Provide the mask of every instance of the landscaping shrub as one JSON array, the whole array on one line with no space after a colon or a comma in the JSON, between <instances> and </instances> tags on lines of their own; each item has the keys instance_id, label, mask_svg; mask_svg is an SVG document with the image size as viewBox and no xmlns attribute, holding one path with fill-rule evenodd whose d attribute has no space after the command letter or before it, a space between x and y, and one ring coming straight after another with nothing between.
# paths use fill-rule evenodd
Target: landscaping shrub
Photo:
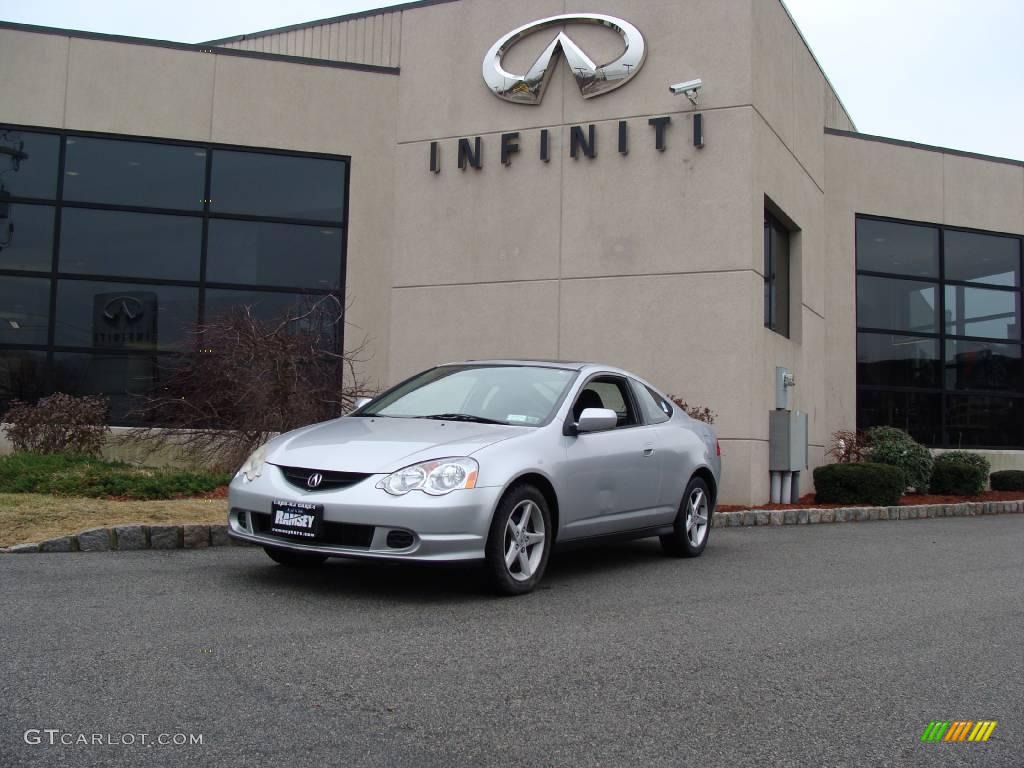
<instances>
[{"instance_id":1,"label":"landscaping shrub","mask_svg":"<svg viewBox=\"0 0 1024 768\"><path fill-rule=\"evenodd\" d=\"M180 496L190 496L215 489L230 482L230 475L211 471L162 468L156 469L104 461L90 456L72 456L64 454L40 454L21 452L0 457L0 493L37 493L67 496L106 497L111 496L142 500L168 499Z\"/></svg>"},{"instance_id":2,"label":"landscaping shrub","mask_svg":"<svg viewBox=\"0 0 1024 768\"><path fill-rule=\"evenodd\" d=\"M984 491L985 485L991 466L989 461L984 456L966 451L951 451L935 456L930 484L930 492L937 494L946 494L970 496L978 495Z\"/></svg>"},{"instance_id":3,"label":"landscaping shrub","mask_svg":"<svg viewBox=\"0 0 1024 768\"><path fill-rule=\"evenodd\" d=\"M855 463L832 464L819 467L814 470L817 503L848 504L864 504L874 506L890 506L898 504L907 485L905 475L901 469L892 465L869 463Z\"/></svg>"},{"instance_id":4,"label":"landscaping shrub","mask_svg":"<svg viewBox=\"0 0 1024 768\"><path fill-rule=\"evenodd\" d=\"M108 407L106 399L99 397L77 397L60 393L41 399L34 405L14 399L3 418L6 423L4 430L14 446L15 451L27 451L45 454L63 453L81 455L98 455L102 447L109 428L105 424Z\"/></svg>"},{"instance_id":5,"label":"landscaping shrub","mask_svg":"<svg viewBox=\"0 0 1024 768\"><path fill-rule=\"evenodd\" d=\"M904 431L889 427L876 427L867 431L868 456L871 462L895 466L902 470L908 486L923 494L929 488L934 459L929 449L918 443Z\"/></svg>"},{"instance_id":6,"label":"landscaping shrub","mask_svg":"<svg viewBox=\"0 0 1024 768\"><path fill-rule=\"evenodd\" d=\"M718 414L706 406L690 405L687 401L676 395L669 394L669 398L690 417L696 420L709 424L714 424Z\"/></svg>"},{"instance_id":7,"label":"landscaping shrub","mask_svg":"<svg viewBox=\"0 0 1024 768\"><path fill-rule=\"evenodd\" d=\"M981 494L984 489L986 478L985 473L977 467L968 464L944 461L939 457L935 463L931 479L930 493L942 495L975 496Z\"/></svg>"},{"instance_id":8,"label":"landscaping shrub","mask_svg":"<svg viewBox=\"0 0 1024 768\"><path fill-rule=\"evenodd\" d=\"M825 456L832 458L838 463L852 463L864 461L867 450L866 439L862 433L845 430L841 430L833 433L831 445Z\"/></svg>"},{"instance_id":9,"label":"landscaping shrub","mask_svg":"<svg viewBox=\"0 0 1024 768\"><path fill-rule=\"evenodd\" d=\"M991 474L990 479L991 488L995 491L1024 491L1024 471L1018 470L1006 470L996 472Z\"/></svg>"}]
</instances>

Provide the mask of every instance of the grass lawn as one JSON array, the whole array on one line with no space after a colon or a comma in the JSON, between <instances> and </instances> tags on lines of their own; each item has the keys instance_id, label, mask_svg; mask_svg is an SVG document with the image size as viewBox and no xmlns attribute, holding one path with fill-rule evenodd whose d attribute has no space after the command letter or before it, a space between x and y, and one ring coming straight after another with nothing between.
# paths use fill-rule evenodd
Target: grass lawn
<instances>
[{"instance_id":1,"label":"grass lawn","mask_svg":"<svg viewBox=\"0 0 1024 768\"><path fill-rule=\"evenodd\" d=\"M0 494L0 547L32 542L75 533L89 528L130 523L153 524L226 523L227 500L223 498L203 499L199 498L157 501L114 501L102 499L24 493Z\"/></svg>"}]
</instances>

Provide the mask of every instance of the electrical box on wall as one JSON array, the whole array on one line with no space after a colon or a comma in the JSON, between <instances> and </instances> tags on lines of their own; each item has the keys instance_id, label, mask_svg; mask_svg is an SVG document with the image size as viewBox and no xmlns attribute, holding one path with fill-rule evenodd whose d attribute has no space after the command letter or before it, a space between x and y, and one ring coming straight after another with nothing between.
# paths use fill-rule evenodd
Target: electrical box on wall
<instances>
[{"instance_id":1,"label":"electrical box on wall","mask_svg":"<svg viewBox=\"0 0 1024 768\"><path fill-rule=\"evenodd\" d=\"M808 469L808 414L799 411L793 412L780 410L770 412L769 452L769 471L800 472Z\"/></svg>"}]
</instances>

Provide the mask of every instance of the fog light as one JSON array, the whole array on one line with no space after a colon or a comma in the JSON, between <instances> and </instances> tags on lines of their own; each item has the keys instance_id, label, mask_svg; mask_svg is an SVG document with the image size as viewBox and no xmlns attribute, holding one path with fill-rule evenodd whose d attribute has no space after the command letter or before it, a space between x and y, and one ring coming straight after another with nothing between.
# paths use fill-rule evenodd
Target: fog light
<instances>
[{"instance_id":1,"label":"fog light","mask_svg":"<svg viewBox=\"0 0 1024 768\"><path fill-rule=\"evenodd\" d=\"M395 549L405 549L411 547L414 542L414 538L413 534L407 531L393 530L388 533L386 541L388 547Z\"/></svg>"},{"instance_id":2,"label":"fog light","mask_svg":"<svg viewBox=\"0 0 1024 768\"><path fill-rule=\"evenodd\" d=\"M248 513L244 510L238 510L236 514L237 514L237 523L240 528L247 531L248 529Z\"/></svg>"}]
</instances>

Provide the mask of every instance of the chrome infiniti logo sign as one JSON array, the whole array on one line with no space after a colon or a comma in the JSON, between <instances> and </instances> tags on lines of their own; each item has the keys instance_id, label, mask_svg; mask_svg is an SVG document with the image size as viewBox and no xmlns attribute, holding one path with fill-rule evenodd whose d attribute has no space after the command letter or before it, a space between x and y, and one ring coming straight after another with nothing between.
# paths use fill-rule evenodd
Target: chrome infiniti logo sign
<instances>
[{"instance_id":1,"label":"chrome infiniti logo sign","mask_svg":"<svg viewBox=\"0 0 1024 768\"><path fill-rule=\"evenodd\" d=\"M585 99L593 98L621 87L639 72L646 58L646 44L642 34L635 26L621 19L601 14L566 14L539 20L514 30L496 42L488 52L483 63L483 77L488 86L499 98L516 103L535 105L540 104L551 77L558 51L563 53ZM602 65L595 64L579 46L562 30L524 76L507 72L502 65L504 55L525 37L540 31L565 24L589 24L607 27L617 31L623 38L626 46L623 54L616 60Z\"/></svg>"},{"instance_id":2,"label":"chrome infiniti logo sign","mask_svg":"<svg viewBox=\"0 0 1024 768\"><path fill-rule=\"evenodd\" d=\"M114 321L122 316L127 322L133 322L139 319L144 312L143 303L137 298L130 296L119 296L109 301L104 305L103 312L103 317L109 321Z\"/></svg>"},{"instance_id":3,"label":"chrome infiniti logo sign","mask_svg":"<svg viewBox=\"0 0 1024 768\"><path fill-rule=\"evenodd\" d=\"M323 477L321 473L313 473L308 477L307 482L307 486L312 489L318 488L321 484L323 480Z\"/></svg>"}]
</instances>

